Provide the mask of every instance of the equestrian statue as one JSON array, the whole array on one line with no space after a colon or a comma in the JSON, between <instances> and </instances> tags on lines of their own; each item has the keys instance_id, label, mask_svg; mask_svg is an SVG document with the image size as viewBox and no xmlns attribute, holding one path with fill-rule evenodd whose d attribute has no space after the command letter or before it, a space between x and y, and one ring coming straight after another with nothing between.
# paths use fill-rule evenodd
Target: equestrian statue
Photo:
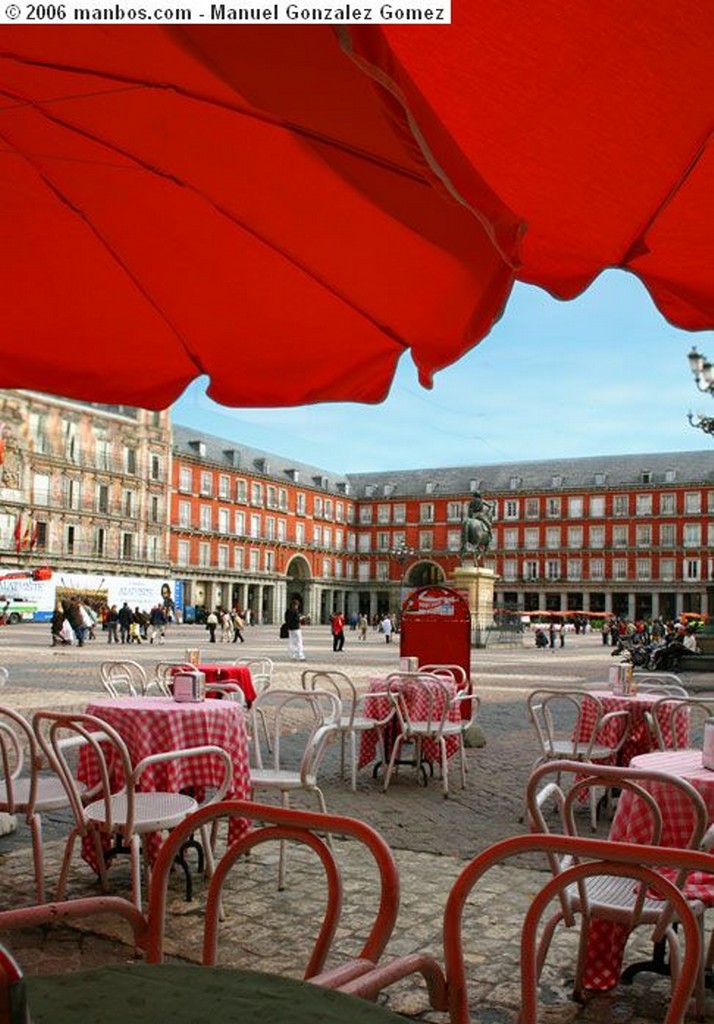
<instances>
[{"instance_id":1,"label":"equestrian statue","mask_svg":"<svg viewBox=\"0 0 714 1024\"><path fill-rule=\"evenodd\" d=\"M468 558L472 559L474 563L483 555L490 545L492 538L492 522L495 511L495 503L484 500L479 492L474 492L468 506L467 514L461 524L461 543L460 552L462 563Z\"/></svg>"}]
</instances>

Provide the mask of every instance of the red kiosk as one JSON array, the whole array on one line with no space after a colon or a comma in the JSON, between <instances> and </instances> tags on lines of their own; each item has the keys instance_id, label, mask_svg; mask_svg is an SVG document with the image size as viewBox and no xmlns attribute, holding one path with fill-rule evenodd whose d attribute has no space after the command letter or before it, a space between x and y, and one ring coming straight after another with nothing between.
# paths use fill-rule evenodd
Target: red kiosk
<instances>
[{"instance_id":1,"label":"red kiosk","mask_svg":"<svg viewBox=\"0 0 714 1024\"><path fill-rule=\"evenodd\" d=\"M400 656L405 657L417 657L419 665L440 663L461 665L469 680L471 675L471 615L468 602L461 592L445 586L430 585L418 589L411 593L402 606L400 630Z\"/></svg>"}]
</instances>

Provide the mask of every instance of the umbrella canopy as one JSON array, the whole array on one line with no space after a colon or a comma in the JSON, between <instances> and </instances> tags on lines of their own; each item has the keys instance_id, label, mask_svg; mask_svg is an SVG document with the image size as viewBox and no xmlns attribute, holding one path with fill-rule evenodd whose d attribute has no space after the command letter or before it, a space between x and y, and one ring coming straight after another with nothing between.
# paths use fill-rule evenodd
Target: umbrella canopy
<instances>
[{"instance_id":1,"label":"umbrella canopy","mask_svg":"<svg viewBox=\"0 0 714 1024\"><path fill-rule=\"evenodd\" d=\"M516 276L570 298L606 266L621 266L640 274L667 318L686 328L714 327L714 289L711 71L714 45L709 4L605 0L594 6L553 2L475 3L456 0L452 27L255 27L0 26L0 200L3 222L0 265L6 296L0 340L0 386L36 388L92 400L160 407L169 404L196 374L209 374L212 398L233 405L286 405L323 400L377 401L385 396L398 358L409 347L424 382L484 336L500 314Z\"/></svg>"}]
</instances>

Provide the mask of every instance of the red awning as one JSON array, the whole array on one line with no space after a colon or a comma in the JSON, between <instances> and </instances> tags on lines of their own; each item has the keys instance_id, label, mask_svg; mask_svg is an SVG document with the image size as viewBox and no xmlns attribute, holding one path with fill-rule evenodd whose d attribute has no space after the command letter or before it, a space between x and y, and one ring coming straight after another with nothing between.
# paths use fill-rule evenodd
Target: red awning
<instances>
[{"instance_id":1,"label":"red awning","mask_svg":"<svg viewBox=\"0 0 714 1024\"><path fill-rule=\"evenodd\" d=\"M233 405L286 405L325 400L378 401L386 395L398 357L409 347L424 383L483 337L501 313L515 276L570 298L608 265L639 273L667 318L688 329L714 327L712 120L713 17L708 1L604 0L596 4L454 1L452 26L354 28L337 33L326 27L0 26L0 213L3 223L0 263L5 299L0 337L0 387L31 387L98 401L165 407L197 374L209 374L212 398Z\"/></svg>"}]
</instances>

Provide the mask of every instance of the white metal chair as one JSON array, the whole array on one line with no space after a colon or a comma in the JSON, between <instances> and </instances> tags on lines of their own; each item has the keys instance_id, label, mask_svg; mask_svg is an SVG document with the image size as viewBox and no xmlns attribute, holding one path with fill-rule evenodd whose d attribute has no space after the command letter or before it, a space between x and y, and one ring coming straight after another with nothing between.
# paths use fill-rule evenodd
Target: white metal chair
<instances>
[{"instance_id":1,"label":"white metal chair","mask_svg":"<svg viewBox=\"0 0 714 1024\"><path fill-rule=\"evenodd\" d=\"M13 815L23 815L31 830L35 877L38 903L44 902L44 875L41 814L69 807L69 799L59 778L54 774L43 774L41 770L41 759L39 747L32 726L21 714L6 706L0 706L0 811ZM78 785L78 794L82 795L84 787Z\"/></svg>"},{"instance_id":2,"label":"white metal chair","mask_svg":"<svg viewBox=\"0 0 714 1024\"><path fill-rule=\"evenodd\" d=\"M341 703L334 693L319 690L303 691L270 689L258 695L250 710L255 764L250 773L251 792L267 790L279 793L283 807L289 807L290 793L301 790L315 795L320 810L326 814L327 809L323 793L318 784L318 772L328 741L338 731L341 715ZM308 732L297 757L290 757L286 747L286 737L306 728ZM262 750L257 726L259 717L264 722L267 734L271 737L270 749ZM278 881L279 889L284 888L285 874L285 844L281 842Z\"/></svg>"},{"instance_id":3,"label":"white metal chair","mask_svg":"<svg viewBox=\"0 0 714 1024\"><path fill-rule=\"evenodd\" d=\"M9 672L7 668L3 666L0 666L0 689L4 687L7 683L9 679Z\"/></svg>"},{"instance_id":4,"label":"white metal chair","mask_svg":"<svg viewBox=\"0 0 714 1024\"><path fill-rule=\"evenodd\" d=\"M554 761L536 768L527 784L527 802L531 831L542 834L552 832L543 810L550 800L555 804L563 832L569 836L578 836L574 808L581 792L598 787L617 788L622 792L629 790L637 803L637 813L649 822L648 846L660 846L663 833L663 814L658 801L643 784L651 780L672 793L677 806L685 802L689 836L684 848L691 851L699 850L708 825L708 811L702 795L687 781L667 773L627 767L583 764L575 761ZM647 885L633 886L629 879L606 875L590 879L583 885L571 885L563 893L560 907L550 918L540 939L537 963L540 970L556 927L561 921L570 926L576 914L583 917L574 990L575 998L580 996L586 958L589 923L597 919L623 924L630 930L642 925L653 925L653 942L665 939L669 947L672 972L675 977L679 967L679 947L672 927L673 919L671 907L659 899L653 898ZM702 939L702 949L696 989L698 1013L703 1012L704 996L703 906L699 900L688 900L690 908L698 920ZM573 864L572 858L563 859L551 854L548 861L555 878ZM678 889L683 890L689 872L683 868L678 871L674 880ZM572 776L572 784L567 793L549 775L560 780L562 775ZM684 816L678 809L678 820Z\"/></svg>"},{"instance_id":5,"label":"white metal chair","mask_svg":"<svg viewBox=\"0 0 714 1024\"><path fill-rule=\"evenodd\" d=\"M674 696L665 696L660 698L653 704L648 720L658 749L679 749L681 745L688 747L703 747L703 723L714 715L714 697ZM689 737L684 744L680 744L680 737ZM686 719L686 728L680 727Z\"/></svg>"},{"instance_id":6,"label":"white metal chair","mask_svg":"<svg viewBox=\"0 0 714 1024\"><path fill-rule=\"evenodd\" d=\"M531 692L527 699L528 714L536 733L541 751L533 766L533 771L544 762L563 759L594 763L614 763L620 750L626 741L629 730L629 713L625 710L605 713L602 703L596 695L582 690L552 690L540 689ZM594 786L589 794L592 831L597 829L598 793ZM585 701L592 702L590 707L585 707Z\"/></svg>"},{"instance_id":7,"label":"white metal chair","mask_svg":"<svg viewBox=\"0 0 714 1024\"><path fill-rule=\"evenodd\" d=\"M106 691L114 698L124 696L145 696L148 690L148 681L146 672L142 665L132 660L122 660L112 661L108 660L100 663L99 669L101 681Z\"/></svg>"},{"instance_id":8,"label":"white metal chair","mask_svg":"<svg viewBox=\"0 0 714 1024\"><path fill-rule=\"evenodd\" d=\"M378 719L365 714L365 701L375 695L368 693L358 694L354 683L346 673L336 670L304 670L301 676L302 688L307 691L323 689L334 693L341 703L341 714L338 727L341 740L341 752L340 765L341 777L344 777L345 761L345 742L349 738L350 745L351 769L351 789L356 792L358 760L357 737L364 733L374 732L377 739L377 745L383 764L385 760L384 747L384 727L394 714L394 708L390 706L386 714Z\"/></svg>"},{"instance_id":9,"label":"white metal chair","mask_svg":"<svg viewBox=\"0 0 714 1024\"><path fill-rule=\"evenodd\" d=\"M274 672L274 663L269 657L253 659L249 658L235 660L233 664L237 666L244 666L249 669L256 696L261 694L271 686ZM270 736L263 711L259 710L256 716L251 716L251 722L260 723L268 751L272 750Z\"/></svg>"},{"instance_id":10,"label":"white metal chair","mask_svg":"<svg viewBox=\"0 0 714 1024\"><path fill-rule=\"evenodd\" d=\"M208 803L224 798L232 777L232 766L229 755L217 746L204 746L164 752L144 758L136 766L132 766L128 751L120 735L104 721L92 715L40 711L33 716L33 725L38 741L64 788L74 815L75 825L68 836L57 891L57 899L63 899L75 840L87 836L93 841L102 887L107 887L107 872L101 840L119 836L131 855L132 902L141 910L141 871L140 862L141 842L148 834L171 829L199 807L196 799L183 793L156 791L140 792L138 787L142 774L148 767L177 759L212 757L220 763L220 779ZM95 759L99 782L97 798L85 804L67 753L67 741L73 738L88 744ZM203 837L208 876L212 873L214 859L207 832ZM144 858L149 872L148 858L144 849Z\"/></svg>"},{"instance_id":11,"label":"white metal chair","mask_svg":"<svg viewBox=\"0 0 714 1024\"><path fill-rule=\"evenodd\" d=\"M470 701L468 705L462 696L462 729L465 745L480 745L469 741L469 733L473 737L473 732L480 706L480 698L474 694L472 682L462 665L446 663L442 664L435 663L420 666L419 671L437 675L452 680L460 695L467 694ZM468 765L466 761L465 769L468 773Z\"/></svg>"},{"instance_id":12,"label":"white metal chair","mask_svg":"<svg viewBox=\"0 0 714 1024\"><path fill-rule=\"evenodd\" d=\"M655 673L645 672L634 672L633 677L638 692L656 694L687 697L688 692L682 683L680 677L673 673L659 672Z\"/></svg>"},{"instance_id":13,"label":"white metal chair","mask_svg":"<svg viewBox=\"0 0 714 1024\"><path fill-rule=\"evenodd\" d=\"M385 793L388 788L403 744L411 741L415 747L415 764L418 773L423 770L425 743L434 745L441 771L443 795L449 797L448 740L453 740L458 746L460 758L462 789L466 784L466 762L463 724L460 708L465 700L477 701L468 691L453 693L444 677L421 672L413 673L392 673L386 680L386 689L395 710L398 732L394 740L383 786Z\"/></svg>"}]
</instances>

